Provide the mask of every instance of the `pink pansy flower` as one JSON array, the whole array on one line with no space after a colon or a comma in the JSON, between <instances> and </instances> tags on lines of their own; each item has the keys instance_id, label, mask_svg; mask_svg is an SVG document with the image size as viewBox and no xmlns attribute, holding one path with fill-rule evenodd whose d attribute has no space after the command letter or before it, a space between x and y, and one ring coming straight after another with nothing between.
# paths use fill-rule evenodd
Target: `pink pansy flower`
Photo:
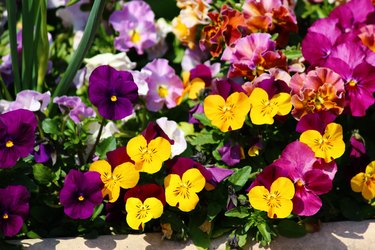
<instances>
[{"instance_id":1,"label":"pink pansy flower","mask_svg":"<svg viewBox=\"0 0 375 250\"><path fill-rule=\"evenodd\" d=\"M155 16L149 5L145 2L141 1L131 1L126 3L125 3L122 10L113 12L109 19L110 24L112 25L115 31L119 33L119 36L115 38L115 43L114 41L115 48L121 51L127 51L131 48L135 48L138 54L143 54L144 50L153 46L157 43L157 35L154 17Z\"/></svg>"},{"instance_id":2,"label":"pink pansy flower","mask_svg":"<svg viewBox=\"0 0 375 250\"><path fill-rule=\"evenodd\" d=\"M149 91L146 97L146 105L148 110L156 112L161 109L165 103L168 109L175 107L177 104L177 99L182 95L183 89L183 84L180 78L176 74L173 68L168 65L168 60L164 59L156 59L144 66L144 69L148 70L152 73L146 80L147 84L148 82Z\"/></svg>"}]
</instances>

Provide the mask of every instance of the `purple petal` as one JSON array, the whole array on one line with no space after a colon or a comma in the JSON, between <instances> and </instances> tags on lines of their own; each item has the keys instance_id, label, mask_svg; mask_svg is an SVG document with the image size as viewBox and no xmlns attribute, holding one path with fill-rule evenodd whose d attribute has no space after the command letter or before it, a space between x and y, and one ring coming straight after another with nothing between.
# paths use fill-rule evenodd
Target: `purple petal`
<instances>
[{"instance_id":1,"label":"purple petal","mask_svg":"<svg viewBox=\"0 0 375 250\"><path fill-rule=\"evenodd\" d=\"M16 235L21 229L23 225L23 221L22 217L17 215L9 214L8 217L8 219L0 219L0 227L3 234L7 237L12 237Z\"/></svg>"},{"instance_id":2,"label":"purple petal","mask_svg":"<svg viewBox=\"0 0 375 250\"><path fill-rule=\"evenodd\" d=\"M294 198L292 199L293 203L293 213L294 213L301 216L310 216L316 214L322 206L322 202L320 198L312 192L306 190L305 188L301 187L296 187L296 190Z\"/></svg>"}]
</instances>

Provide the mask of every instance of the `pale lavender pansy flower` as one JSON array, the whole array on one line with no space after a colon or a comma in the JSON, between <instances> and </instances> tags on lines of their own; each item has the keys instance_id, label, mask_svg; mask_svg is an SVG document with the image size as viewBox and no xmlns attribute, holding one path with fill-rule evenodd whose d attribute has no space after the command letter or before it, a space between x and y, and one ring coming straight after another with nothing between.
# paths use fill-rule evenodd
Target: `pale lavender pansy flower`
<instances>
[{"instance_id":1,"label":"pale lavender pansy flower","mask_svg":"<svg viewBox=\"0 0 375 250\"><path fill-rule=\"evenodd\" d=\"M146 80L146 79L152 75L151 71L144 69L139 70L141 71L133 70L129 70L133 77L133 79L138 88L138 95L141 96L146 96L149 90L148 84Z\"/></svg>"},{"instance_id":2,"label":"pale lavender pansy flower","mask_svg":"<svg viewBox=\"0 0 375 250\"><path fill-rule=\"evenodd\" d=\"M78 96L63 96L59 97L55 97L53 101L53 103L54 103L58 104L59 108L62 113L69 113L70 118L76 123L80 122L84 119L90 117L95 117L96 115L95 111L90 107L87 107Z\"/></svg>"},{"instance_id":3,"label":"pale lavender pansy flower","mask_svg":"<svg viewBox=\"0 0 375 250\"><path fill-rule=\"evenodd\" d=\"M45 111L50 101L50 92L48 91L44 93L43 94L36 91L30 90L23 90L17 94L16 99L15 101L11 102L4 100L0 100L0 113L5 113L14 110L20 109L24 109L29 110L34 112L39 111Z\"/></svg>"},{"instance_id":4,"label":"pale lavender pansy flower","mask_svg":"<svg viewBox=\"0 0 375 250\"><path fill-rule=\"evenodd\" d=\"M167 52L168 48L168 46L165 40L165 39L168 34L168 33L172 32L172 26L167 23L165 19L161 18L159 18L156 22L157 41L155 45L151 47L146 49L147 55L148 53L148 59L151 60L161 57Z\"/></svg>"},{"instance_id":5,"label":"pale lavender pansy flower","mask_svg":"<svg viewBox=\"0 0 375 250\"><path fill-rule=\"evenodd\" d=\"M109 19L110 24L112 25L115 31L119 33L119 36L115 38L115 43L114 41L115 48L121 51L127 51L131 48L135 48L138 54L143 54L144 50L153 46L157 43L157 36L155 23L154 16L155 16L149 5L145 2L141 1L132 1L125 3L122 10L113 12Z\"/></svg>"},{"instance_id":6,"label":"pale lavender pansy flower","mask_svg":"<svg viewBox=\"0 0 375 250\"><path fill-rule=\"evenodd\" d=\"M168 64L168 60L164 59L155 59L143 68L151 72L151 76L146 79L147 83L148 83L149 91L146 97L146 105L148 110L156 112L156 111L161 110L165 103L169 110L177 105L177 100L181 95L183 91L183 85L181 80L176 74L174 69Z\"/></svg>"}]
</instances>

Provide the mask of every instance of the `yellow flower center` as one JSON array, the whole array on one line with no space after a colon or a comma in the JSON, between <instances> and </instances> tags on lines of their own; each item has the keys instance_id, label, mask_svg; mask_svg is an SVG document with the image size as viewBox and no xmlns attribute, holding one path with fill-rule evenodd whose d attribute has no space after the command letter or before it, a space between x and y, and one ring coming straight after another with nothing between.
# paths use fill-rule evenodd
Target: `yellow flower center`
<instances>
[{"instance_id":1,"label":"yellow flower center","mask_svg":"<svg viewBox=\"0 0 375 250\"><path fill-rule=\"evenodd\" d=\"M178 186L174 192L175 196L181 196L185 199L189 199L190 197L190 189L192 185L189 180L187 183L181 182L179 188Z\"/></svg>"},{"instance_id":2,"label":"yellow flower center","mask_svg":"<svg viewBox=\"0 0 375 250\"><path fill-rule=\"evenodd\" d=\"M158 89L158 93L161 98L166 98L168 96L168 92L169 92L167 88L165 86L161 85L159 85Z\"/></svg>"},{"instance_id":3,"label":"yellow flower center","mask_svg":"<svg viewBox=\"0 0 375 250\"><path fill-rule=\"evenodd\" d=\"M277 208L281 206L280 197L279 197L280 195L278 191L276 191L276 192L268 194L267 197L265 194L264 199L266 199L267 203L268 206L274 208L272 207L276 207Z\"/></svg>"},{"instance_id":4,"label":"yellow flower center","mask_svg":"<svg viewBox=\"0 0 375 250\"><path fill-rule=\"evenodd\" d=\"M222 112L221 117L220 115L221 120L227 121L228 120L233 120L234 118L234 114L235 108L234 104L230 104L230 105L219 106L219 110Z\"/></svg>"},{"instance_id":5,"label":"yellow flower center","mask_svg":"<svg viewBox=\"0 0 375 250\"><path fill-rule=\"evenodd\" d=\"M355 87L357 85L357 81L353 80L350 80L348 83L349 86L351 87Z\"/></svg>"},{"instance_id":6,"label":"yellow flower center","mask_svg":"<svg viewBox=\"0 0 375 250\"><path fill-rule=\"evenodd\" d=\"M10 216L6 213L4 213L2 217L4 220L8 219L9 217Z\"/></svg>"},{"instance_id":7,"label":"yellow flower center","mask_svg":"<svg viewBox=\"0 0 375 250\"><path fill-rule=\"evenodd\" d=\"M262 103L263 107L261 111L261 114L264 116L268 116L273 113L274 109L277 107L278 103L278 102L271 103L270 101L262 100Z\"/></svg>"},{"instance_id":8,"label":"yellow flower center","mask_svg":"<svg viewBox=\"0 0 375 250\"><path fill-rule=\"evenodd\" d=\"M10 140L8 140L5 145L7 148L10 148L14 146L14 143Z\"/></svg>"},{"instance_id":9,"label":"yellow flower center","mask_svg":"<svg viewBox=\"0 0 375 250\"><path fill-rule=\"evenodd\" d=\"M297 186L299 187L303 187L304 185L303 181L302 180L298 180L296 183Z\"/></svg>"},{"instance_id":10,"label":"yellow flower center","mask_svg":"<svg viewBox=\"0 0 375 250\"><path fill-rule=\"evenodd\" d=\"M110 98L112 102L116 102L117 100L117 96L114 95L110 97Z\"/></svg>"},{"instance_id":11,"label":"yellow flower center","mask_svg":"<svg viewBox=\"0 0 375 250\"><path fill-rule=\"evenodd\" d=\"M132 30L130 33L130 39L132 43L136 43L135 44L140 42L141 41L141 37L139 32L136 30Z\"/></svg>"},{"instance_id":12,"label":"yellow flower center","mask_svg":"<svg viewBox=\"0 0 375 250\"><path fill-rule=\"evenodd\" d=\"M141 147L140 149L142 156L141 155L141 160L146 162L148 163L152 162L152 159L153 157L156 153L157 152L155 148L152 149L144 148Z\"/></svg>"},{"instance_id":13,"label":"yellow flower center","mask_svg":"<svg viewBox=\"0 0 375 250\"><path fill-rule=\"evenodd\" d=\"M149 205L145 205L141 204L143 205L138 205L136 206L138 210L137 211L136 218L138 219L142 219L146 218L150 210L150 209Z\"/></svg>"},{"instance_id":14,"label":"yellow flower center","mask_svg":"<svg viewBox=\"0 0 375 250\"><path fill-rule=\"evenodd\" d=\"M85 199L81 194L78 198L78 201L84 201Z\"/></svg>"}]
</instances>

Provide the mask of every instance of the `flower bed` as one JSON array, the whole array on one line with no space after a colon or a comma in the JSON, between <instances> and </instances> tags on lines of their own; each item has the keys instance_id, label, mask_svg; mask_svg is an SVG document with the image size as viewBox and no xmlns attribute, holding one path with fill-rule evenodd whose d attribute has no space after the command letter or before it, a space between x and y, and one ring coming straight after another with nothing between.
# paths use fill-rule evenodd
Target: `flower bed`
<instances>
[{"instance_id":1,"label":"flower bed","mask_svg":"<svg viewBox=\"0 0 375 250\"><path fill-rule=\"evenodd\" d=\"M309 233L320 231L321 222L374 219L375 175L375 135L370 125L375 121L374 105L375 79L374 43L375 7L370 0L353 0L347 3L323 1L269 1L163 0L163 5L152 1L121 1L81 0L17 1L7 0L0 8L6 10L0 20L0 26L3 32L0 38L1 74L0 131L0 246L7 246L5 241L25 238L96 237L100 235L124 235L157 232L165 239L180 241L191 240L197 247L208 248L213 239L228 235L227 246L235 249L256 242L262 246L269 245L276 236L311 238Z\"/></svg>"}]
</instances>

